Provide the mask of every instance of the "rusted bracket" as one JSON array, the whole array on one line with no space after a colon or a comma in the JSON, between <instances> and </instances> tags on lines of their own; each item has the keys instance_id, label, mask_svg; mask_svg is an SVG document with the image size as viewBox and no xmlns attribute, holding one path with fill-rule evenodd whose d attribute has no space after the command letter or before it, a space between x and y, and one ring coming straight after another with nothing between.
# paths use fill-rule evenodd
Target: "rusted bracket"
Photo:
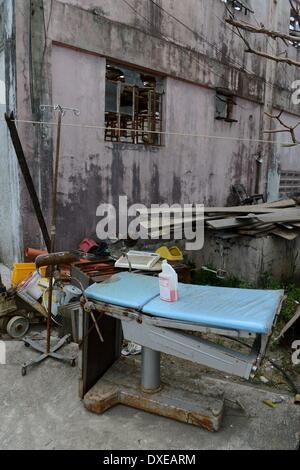
<instances>
[{"instance_id":1,"label":"rusted bracket","mask_svg":"<svg viewBox=\"0 0 300 470\"><path fill-rule=\"evenodd\" d=\"M40 204L34 185L32 178L24 153L22 146L15 123L15 117L12 111L9 116L6 112L5 114L5 118L18 161L27 188L34 208L35 212L43 237L46 246L48 251L50 252L50 238L46 223L42 212Z\"/></svg>"}]
</instances>

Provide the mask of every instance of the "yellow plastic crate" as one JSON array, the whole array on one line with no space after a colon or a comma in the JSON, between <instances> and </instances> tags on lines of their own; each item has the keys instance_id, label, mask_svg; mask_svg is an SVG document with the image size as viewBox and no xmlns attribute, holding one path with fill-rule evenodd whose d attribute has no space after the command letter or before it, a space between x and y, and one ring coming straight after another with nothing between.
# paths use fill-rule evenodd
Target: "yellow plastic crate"
<instances>
[{"instance_id":1,"label":"yellow plastic crate","mask_svg":"<svg viewBox=\"0 0 300 470\"><path fill-rule=\"evenodd\" d=\"M36 270L35 263L15 263L13 266L12 276L11 281L12 279L12 286L14 287L24 280L28 276ZM41 267L40 270L42 277L46 277L46 267Z\"/></svg>"}]
</instances>

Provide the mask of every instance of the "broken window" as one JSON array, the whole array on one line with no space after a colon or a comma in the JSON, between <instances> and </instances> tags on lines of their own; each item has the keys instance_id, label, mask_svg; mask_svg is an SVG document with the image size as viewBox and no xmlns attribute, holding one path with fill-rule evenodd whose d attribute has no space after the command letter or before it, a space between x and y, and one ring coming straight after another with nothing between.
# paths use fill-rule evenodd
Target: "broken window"
<instances>
[{"instance_id":1,"label":"broken window","mask_svg":"<svg viewBox=\"0 0 300 470\"><path fill-rule=\"evenodd\" d=\"M290 35L300 37L300 23L299 25L300 19L300 7L299 5L295 3L293 8L291 8L290 19L290 25L289 27L290 31ZM297 48L299 48L300 47L300 43L291 41L290 44Z\"/></svg>"},{"instance_id":2,"label":"broken window","mask_svg":"<svg viewBox=\"0 0 300 470\"><path fill-rule=\"evenodd\" d=\"M105 118L105 141L115 141L127 143L150 145L162 145L161 130L162 132L162 116L163 80L162 78L119 65L107 63L106 70Z\"/></svg>"},{"instance_id":3,"label":"broken window","mask_svg":"<svg viewBox=\"0 0 300 470\"><path fill-rule=\"evenodd\" d=\"M237 120L233 118L233 111L234 107L236 104L233 96L228 94L228 95L217 91L216 95L215 110L215 119L219 120L223 120L227 122L237 122Z\"/></svg>"},{"instance_id":4,"label":"broken window","mask_svg":"<svg viewBox=\"0 0 300 470\"><path fill-rule=\"evenodd\" d=\"M246 15L249 13L254 13L249 4L249 0L221 0L221 1L229 6L231 6L234 10L242 12Z\"/></svg>"}]
</instances>

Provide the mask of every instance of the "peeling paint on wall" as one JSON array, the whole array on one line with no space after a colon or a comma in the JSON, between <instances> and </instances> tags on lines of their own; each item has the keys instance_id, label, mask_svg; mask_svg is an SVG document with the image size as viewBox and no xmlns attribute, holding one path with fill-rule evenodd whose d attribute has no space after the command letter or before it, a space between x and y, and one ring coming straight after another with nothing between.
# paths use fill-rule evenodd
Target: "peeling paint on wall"
<instances>
[{"instance_id":1,"label":"peeling paint on wall","mask_svg":"<svg viewBox=\"0 0 300 470\"><path fill-rule=\"evenodd\" d=\"M119 0L64 0L49 2L38 0L22 0L19 4L17 23L17 41L18 112L21 117L51 120L56 116L39 114L39 105L55 103L80 108L80 118L64 117L66 123L104 125L105 107L105 78L106 58L162 75L165 81L164 112L164 127L169 131L189 134L216 135L218 139L187 137L167 134L161 147L105 142L103 129L63 128L62 139L62 154L59 187L59 230L60 248L75 248L82 237L94 232L96 208L100 202L117 202L119 194L127 194L131 202L154 203L203 203L209 205L224 205L229 200L231 184L243 183L249 192L255 192L257 172L256 159L263 147L254 140L262 137L262 106L265 90L265 61L244 52L244 47L238 37L219 20L225 14L222 2L211 2L207 9L207 0L189 0L189 9L185 2L156 1L191 27L191 32L173 20L150 2L131 1L134 7L146 18L146 22ZM21 135L46 217L49 213L49 184L51 180L55 130L46 126L33 128L21 126ZM215 120L215 87L231 87L236 97L235 117L238 122L232 123ZM39 243L32 209L22 189L22 209L26 243ZM256 16L262 20L267 19L269 1L256 1ZM300 166L294 151L282 153L277 149L278 161L285 156L287 165ZM256 37L253 44L258 49L264 46L261 38ZM285 96L284 103L288 110L290 105L283 90L275 99ZM287 78L280 75L281 84L285 87ZM283 0L277 0L278 8L282 11ZM277 171L267 179L278 178Z\"/></svg>"}]
</instances>

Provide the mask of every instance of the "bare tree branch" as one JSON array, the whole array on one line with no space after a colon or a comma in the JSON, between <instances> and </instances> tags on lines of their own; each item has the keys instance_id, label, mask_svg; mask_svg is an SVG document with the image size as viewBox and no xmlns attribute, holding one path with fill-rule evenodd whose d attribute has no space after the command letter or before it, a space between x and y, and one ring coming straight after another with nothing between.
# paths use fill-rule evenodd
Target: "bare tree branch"
<instances>
[{"instance_id":1,"label":"bare tree branch","mask_svg":"<svg viewBox=\"0 0 300 470\"><path fill-rule=\"evenodd\" d=\"M288 133L290 134L292 141L293 144L296 145L300 144L297 140L295 133L296 128L300 125L300 121L294 126L287 125L283 120L281 117L283 113L283 109L276 115L272 115L266 112L265 115L267 115L270 119L274 119L277 120L284 129L280 129L266 130L264 132L265 134Z\"/></svg>"},{"instance_id":2,"label":"bare tree branch","mask_svg":"<svg viewBox=\"0 0 300 470\"><path fill-rule=\"evenodd\" d=\"M231 18L226 18L225 21L230 24L234 26L237 30L241 38L247 47L245 52L254 54L260 57L263 57L267 59L272 60L278 63L285 63L292 66L300 67L300 62L297 61L288 57L283 57L274 55L254 49L250 44L248 40L241 33L241 29L245 31L252 32L258 32L265 35L273 37L273 38L278 37L279 32L273 32L264 28L259 28L249 24L237 21ZM282 33L283 36L294 38L293 36L286 35ZM300 42L300 38L297 38L299 42Z\"/></svg>"},{"instance_id":3,"label":"bare tree branch","mask_svg":"<svg viewBox=\"0 0 300 470\"><path fill-rule=\"evenodd\" d=\"M263 25L259 27L253 25L242 21L238 21L234 19L230 18L225 18L225 21L231 25L244 30L255 34L259 34L266 35L270 37L275 40L278 38L283 40L286 41L296 42L300 42L300 37L295 36L288 34L283 33L278 31L274 31L267 28Z\"/></svg>"}]
</instances>

